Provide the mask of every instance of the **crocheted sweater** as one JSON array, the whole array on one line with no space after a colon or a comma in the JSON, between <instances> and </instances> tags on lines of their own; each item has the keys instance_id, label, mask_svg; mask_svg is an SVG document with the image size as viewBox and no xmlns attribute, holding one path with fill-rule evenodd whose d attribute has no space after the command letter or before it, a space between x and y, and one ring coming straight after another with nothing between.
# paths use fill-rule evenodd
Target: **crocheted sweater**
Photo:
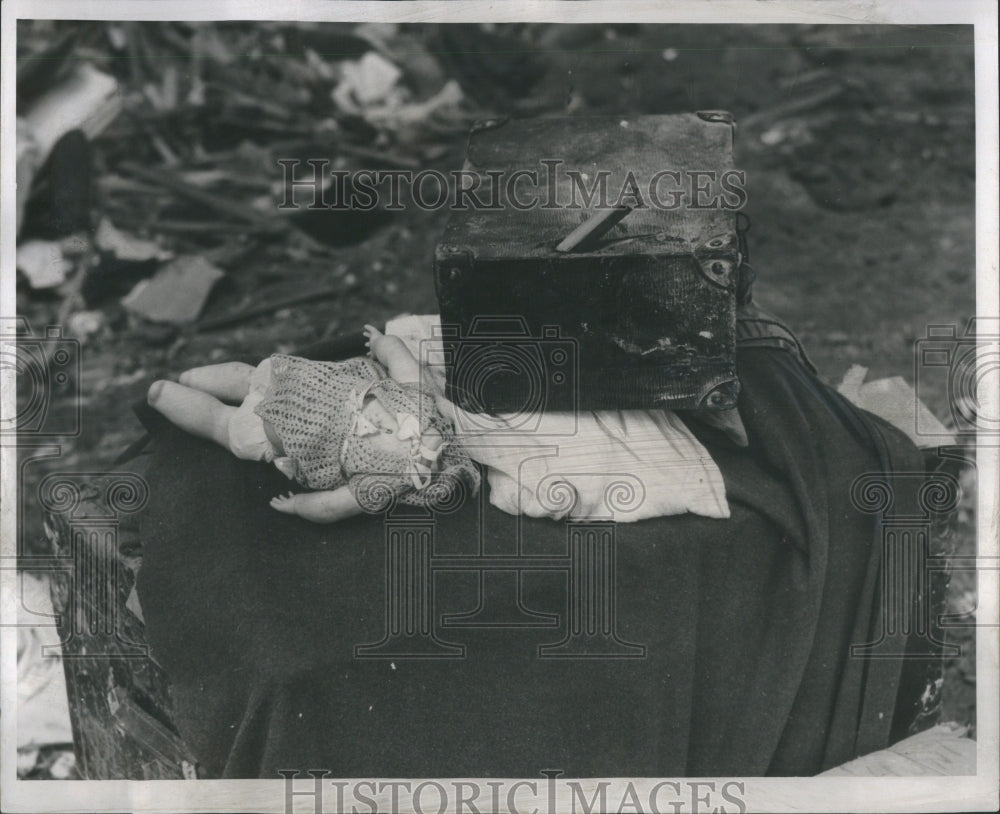
<instances>
[{"instance_id":1,"label":"crocheted sweater","mask_svg":"<svg viewBox=\"0 0 1000 814\"><path fill-rule=\"evenodd\" d=\"M455 440L452 425L438 412L432 393L416 384L395 382L380 363L364 357L338 362L318 362L277 353L271 357L272 371L270 387L254 411L273 427L295 469L294 478L309 489L328 490L347 484L363 509L374 512L386 510L395 501L434 508L450 505L479 489L479 471ZM374 398L403 424L408 416L415 417L419 428L408 445L401 443L394 454L359 432L358 420L367 398ZM420 439L433 427L443 436L437 471L421 489L415 485L414 471L421 457Z\"/></svg>"}]
</instances>

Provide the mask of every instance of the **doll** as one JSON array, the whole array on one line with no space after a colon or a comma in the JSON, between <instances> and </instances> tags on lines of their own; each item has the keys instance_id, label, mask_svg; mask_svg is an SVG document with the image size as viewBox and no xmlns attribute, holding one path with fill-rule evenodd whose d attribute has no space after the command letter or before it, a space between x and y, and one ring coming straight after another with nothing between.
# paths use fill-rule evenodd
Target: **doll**
<instances>
[{"instance_id":1,"label":"doll","mask_svg":"<svg viewBox=\"0 0 1000 814\"><path fill-rule=\"evenodd\" d=\"M479 486L478 470L455 440L452 426L439 412L432 391L421 384L421 371L413 355L401 341L366 324L364 332L372 358L361 357L339 362L317 362L278 353L254 367L238 361L196 368L181 373L178 383L157 380L150 388L147 402L183 430L223 445L241 459L273 462L282 473L313 491L275 496L269 504L276 510L319 523L334 522L365 511L381 511L394 499L407 504L434 507L448 502L457 490L466 487L474 494Z\"/></svg>"}]
</instances>

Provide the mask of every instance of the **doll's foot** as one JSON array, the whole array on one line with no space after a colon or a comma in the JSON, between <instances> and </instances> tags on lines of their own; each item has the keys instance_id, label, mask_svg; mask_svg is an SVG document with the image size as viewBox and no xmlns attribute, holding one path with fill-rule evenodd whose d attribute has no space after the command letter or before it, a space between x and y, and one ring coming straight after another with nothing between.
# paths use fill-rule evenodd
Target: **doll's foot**
<instances>
[{"instance_id":1,"label":"doll's foot","mask_svg":"<svg viewBox=\"0 0 1000 814\"><path fill-rule=\"evenodd\" d=\"M158 410L162 400L164 388L169 383L163 380L156 380L150 387L147 393L147 403Z\"/></svg>"},{"instance_id":2,"label":"doll's foot","mask_svg":"<svg viewBox=\"0 0 1000 814\"><path fill-rule=\"evenodd\" d=\"M207 393L221 400L238 403L246 397L250 389L251 377L255 368L248 364L240 362L229 362L193 368L180 374L179 383L187 387Z\"/></svg>"}]
</instances>

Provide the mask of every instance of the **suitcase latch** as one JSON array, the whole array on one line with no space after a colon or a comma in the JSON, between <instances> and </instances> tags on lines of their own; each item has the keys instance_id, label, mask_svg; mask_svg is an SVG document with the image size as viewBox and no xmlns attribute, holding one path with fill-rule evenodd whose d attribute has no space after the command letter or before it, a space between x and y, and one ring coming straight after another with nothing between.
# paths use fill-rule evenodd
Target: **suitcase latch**
<instances>
[{"instance_id":1,"label":"suitcase latch","mask_svg":"<svg viewBox=\"0 0 1000 814\"><path fill-rule=\"evenodd\" d=\"M735 233L727 233L712 237L695 247L693 254L696 263L703 276L714 285L729 289L735 289L737 273L740 262L740 257L738 237Z\"/></svg>"}]
</instances>

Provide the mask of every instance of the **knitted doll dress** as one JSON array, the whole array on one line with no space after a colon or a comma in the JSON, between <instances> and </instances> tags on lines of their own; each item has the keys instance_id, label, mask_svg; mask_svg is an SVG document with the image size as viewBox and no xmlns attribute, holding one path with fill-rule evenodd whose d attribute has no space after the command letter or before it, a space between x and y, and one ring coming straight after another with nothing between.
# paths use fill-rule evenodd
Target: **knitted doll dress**
<instances>
[{"instance_id":1,"label":"knitted doll dress","mask_svg":"<svg viewBox=\"0 0 1000 814\"><path fill-rule=\"evenodd\" d=\"M254 411L271 425L281 441L286 456L293 462L295 480L313 490L331 490L347 484L363 509L373 512L385 511L395 501L434 509L457 504L467 493L476 494L480 480L479 471L455 440L452 426L437 410L432 392L415 383L399 383L390 378L382 364L367 358L356 358L340 362L319 362L281 354L271 356L271 381L266 394ZM367 399L374 398L398 421L398 453L375 444L359 420ZM421 440L433 428L444 438L438 452L430 455Z\"/></svg>"}]
</instances>

